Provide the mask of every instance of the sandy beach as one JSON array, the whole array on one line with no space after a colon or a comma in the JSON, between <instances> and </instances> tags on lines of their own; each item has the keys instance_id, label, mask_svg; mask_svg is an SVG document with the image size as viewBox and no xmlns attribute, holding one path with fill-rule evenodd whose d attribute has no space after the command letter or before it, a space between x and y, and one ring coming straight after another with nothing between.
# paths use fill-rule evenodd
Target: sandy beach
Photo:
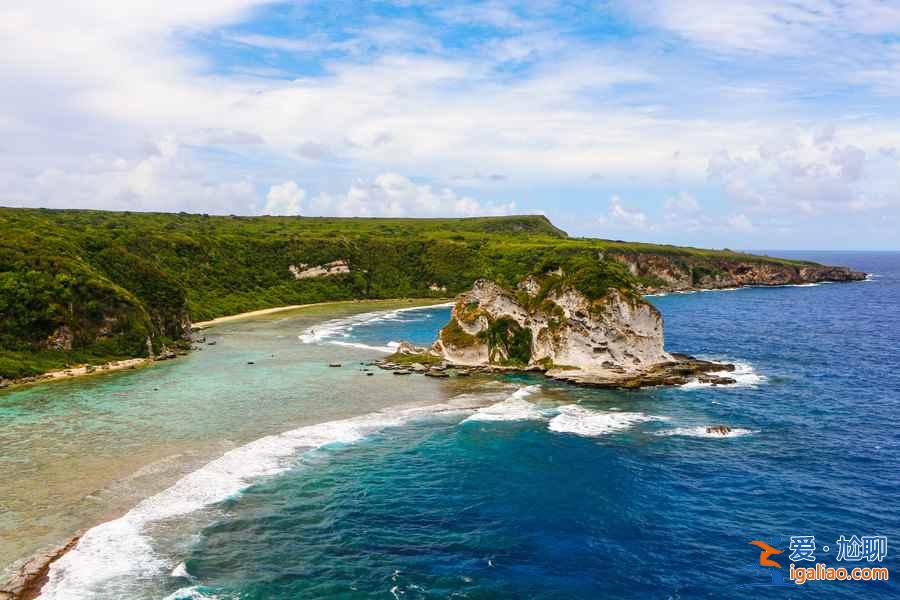
<instances>
[{"instance_id":1,"label":"sandy beach","mask_svg":"<svg viewBox=\"0 0 900 600\"><path fill-rule=\"evenodd\" d=\"M407 302L417 305L423 305L431 303L439 304L448 300L441 298L404 298L402 299L367 300L356 300L334 301L276 307L246 312L217 318L210 320L197 322L192 324L192 329L205 329L215 325L252 318L264 316L307 308L351 304L377 303L381 302L388 303Z\"/></svg>"},{"instance_id":2,"label":"sandy beach","mask_svg":"<svg viewBox=\"0 0 900 600\"><path fill-rule=\"evenodd\" d=\"M94 375L135 368L153 362L149 357L119 360L99 365L84 365L48 372L33 376L13 380L7 384L6 389L35 384L62 380L90 375Z\"/></svg>"},{"instance_id":3,"label":"sandy beach","mask_svg":"<svg viewBox=\"0 0 900 600\"><path fill-rule=\"evenodd\" d=\"M9 480L15 472L18 484L0 493L0 504L8 507L16 525L13 534L0 539L0 599L29 600L44 583L48 566L71 547L74 534L122 515L145 498L174 484L177 480L234 447L296 426L349 417L417 399L415 381L398 391L394 385L379 387L375 378L366 380L370 392L350 405L334 401L318 404L320 397L347 398L357 391L356 373L320 367L330 361L334 352L360 352L354 349L297 343L295 335L282 335L282 326L262 317L307 307L289 306L235 315L215 324L241 319L258 321L258 325L237 328L215 346L196 353L184 368L167 370L145 369L142 377L108 378L91 387L44 386L12 404L19 410L41 410L44 405L57 408L46 420L25 418L12 422L0 436L0 444L30 440L20 456L38 466L24 474L20 465L0 462L0 476ZM405 299L401 300L332 302L310 305L311 310L297 312L298 321L286 329L299 331L323 321L373 310L386 310L439 303L431 299ZM96 367L79 366L34 377L32 384L155 364L151 359L136 358ZM246 397L227 391L242 385L254 389L254 419L246 419ZM284 395L300 385L316 390L298 404L283 401ZM204 419L183 419L183 414L202 414ZM250 358L257 364L236 370L233 364L246 365ZM210 430L227 432L227 436L210 435Z\"/></svg>"},{"instance_id":4,"label":"sandy beach","mask_svg":"<svg viewBox=\"0 0 900 600\"><path fill-rule=\"evenodd\" d=\"M39 383L44 383L135 368L152 364L155 360L147 357L126 359L97 365L84 365L48 372L34 376L13 380L7 384L6 389ZM426 304L431 302L438 303L445 301L444 299L388 299L375 301L361 300L333 301L327 302L283 306L246 312L217 318L210 320L193 323L191 329L200 330L226 323L255 318L306 308L377 302L384 302L388 303L407 301L414 304L422 303Z\"/></svg>"}]
</instances>

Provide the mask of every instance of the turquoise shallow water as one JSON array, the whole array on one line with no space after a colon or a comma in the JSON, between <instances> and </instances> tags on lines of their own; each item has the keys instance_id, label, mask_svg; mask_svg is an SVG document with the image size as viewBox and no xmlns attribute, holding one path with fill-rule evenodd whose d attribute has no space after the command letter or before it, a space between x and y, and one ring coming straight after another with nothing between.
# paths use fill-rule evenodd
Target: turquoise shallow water
<instances>
[{"instance_id":1,"label":"turquoise shallow water","mask_svg":"<svg viewBox=\"0 0 900 600\"><path fill-rule=\"evenodd\" d=\"M46 546L59 543L79 530L125 512L143 498L157 492L226 451L266 435L307 424L337 419L447 393L432 380L417 379L398 391L365 381L366 394L358 394L364 374L348 367L340 370L327 367L330 360L362 360L372 355L356 349L298 343L297 335L311 325L326 319L393 307L398 303L369 303L318 307L259 321L226 324L208 332L208 339L218 343L184 357L149 368L44 385L0 394L0 498L0 569Z\"/></svg>"},{"instance_id":2,"label":"turquoise shallow water","mask_svg":"<svg viewBox=\"0 0 900 600\"><path fill-rule=\"evenodd\" d=\"M175 598L773 598L804 593L827 598L896 598L897 583L821 582L772 588L772 569L758 567L757 539L785 549L790 535L815 535L818 561L836 566L834 541L841 535L884 535L889 539L884 565L897 571L895 542L900 535L897 416L900 333L900 254L860 254L808 256L876 273L872 282L742 290L652 298L665 316L668 349L738 361L740 385L726 389L698 386L621 392L573 388L530 375L448 382L361 373L350 361L374 356L393 339L428 341L446 318L448 308L394 314L390 319L357 319L324 325L289 321L238 328L249 338L261 331L260 351L287 329L286 345L303 377L292 378L270 402L308 406L315 419L283 413L285 435L242 446L117 520L93 530L54 570L45 597ZM263 373L232 406L246 406L275 387L271 371ZM705 425L727 424L741 434L722 439L704 436ZM237 410L231 426L245 430L257 411ZM279 414L263 402L258 416L269 427ZM237 359L222 368L240 382L243 367ZM344 360L343 369L328 369L326 360Z\"/></svg>"}]
</instances>

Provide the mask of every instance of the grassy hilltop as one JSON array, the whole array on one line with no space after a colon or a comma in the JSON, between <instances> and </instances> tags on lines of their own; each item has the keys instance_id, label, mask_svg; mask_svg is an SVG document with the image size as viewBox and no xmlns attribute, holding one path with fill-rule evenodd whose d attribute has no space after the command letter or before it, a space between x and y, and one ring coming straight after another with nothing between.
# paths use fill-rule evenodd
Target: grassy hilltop
<instances>
[{"instance_id":1,"label":"grassy hilltop","mask_svg":"<svg viewBox=\"0 0 900 600\"><path fill-rule=\"evenodd\" d=\"M148 340L154 351L185 335L189 322L268 307L333 300L405 297L448 297L467 289L476 278L485 277L509 286L535 270L563 266L575 285L593 295L611 285L630 290L643 282L617 261L597 259L607 253L659 255L690 264L697 274L713 272L722 261L750 261L777 264L799 263L730 252L568 237L541 215L458 219L403 219L209 216L205 215L0 208L0 379L26 376L80 362L96 362L148 354ZM341 260L348 263L350 272L326 277L297 279L290 269Z\"/></svg>"}]
</instances>

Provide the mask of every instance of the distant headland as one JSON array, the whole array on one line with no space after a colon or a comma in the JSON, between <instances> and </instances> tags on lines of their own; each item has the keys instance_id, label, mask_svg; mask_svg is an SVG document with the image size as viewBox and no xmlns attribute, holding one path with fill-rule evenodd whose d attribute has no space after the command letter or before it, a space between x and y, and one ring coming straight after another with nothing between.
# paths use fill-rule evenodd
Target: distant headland
<instances>
[{"instance_id":1,"label":"distant headland","mask_svg":"<svg viewBox=\"0 0 900 600\"><path fill-rule=\"evenodd\" d=\"M138 358L166 357L189 348L192 322L281 306L341 300L401 298L448 298L468 291L480 279L528 295L519 285L530 276L544 280L523 285L545 285L561 267L567 285L582 292L590 308L605 297L607 306L645 306L640 294L755 285L776 285L864 279L865 275L844 268L729 251L569 237L543 216L524 216L434 219L268 217L0 208L0 359L0 386L47 372ZM640 323L653 327L651 310Z\"/></svg>"}]
</instances>

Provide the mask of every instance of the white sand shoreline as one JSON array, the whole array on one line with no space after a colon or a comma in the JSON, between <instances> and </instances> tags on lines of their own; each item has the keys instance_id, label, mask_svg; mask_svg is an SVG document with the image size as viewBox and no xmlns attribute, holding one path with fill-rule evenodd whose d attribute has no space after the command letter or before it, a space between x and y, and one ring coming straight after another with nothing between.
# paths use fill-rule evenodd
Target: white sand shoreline
<instances>
[{"instance_id":1,"label":"white sand shoreline","mask_svg":"<svg viewBox=\"0 0 900 600\"><path fill-rule=\"evenodd\" d=\"M94 365L86 364L47 372L37 375L7 381L6 385L2 389L7 390L42 383L64 380L91 375L95 375L148 366L156 362L152 357L138 357ZM203 330L216 325L260 317L307 308L335 305L383 303L388 304L406 303L427 306L432 303L437 304L444 303L448 299L434 298L405 298L401 299L332 301L276 307L251 311L217 318L192 324L192 330Z\"/></svg>"},{"instance_id":2,"label":"white sand shoreline","mask_svg":"<svg viewBox=\"0 0 900 600\"><path fill-rule=\"evenodd\" d=\"M415 303L422 303L422 307L432 303L437 304L448 302L448 298L397 298L395 299L328 301L324 302L294 305L290 305L250 311L199 322L193 323L192 328L201 330L220 324L301 309L313 307L319 307L333 305L384 303L398 303L402 302Z\"/></svg>"}]
</instances>

